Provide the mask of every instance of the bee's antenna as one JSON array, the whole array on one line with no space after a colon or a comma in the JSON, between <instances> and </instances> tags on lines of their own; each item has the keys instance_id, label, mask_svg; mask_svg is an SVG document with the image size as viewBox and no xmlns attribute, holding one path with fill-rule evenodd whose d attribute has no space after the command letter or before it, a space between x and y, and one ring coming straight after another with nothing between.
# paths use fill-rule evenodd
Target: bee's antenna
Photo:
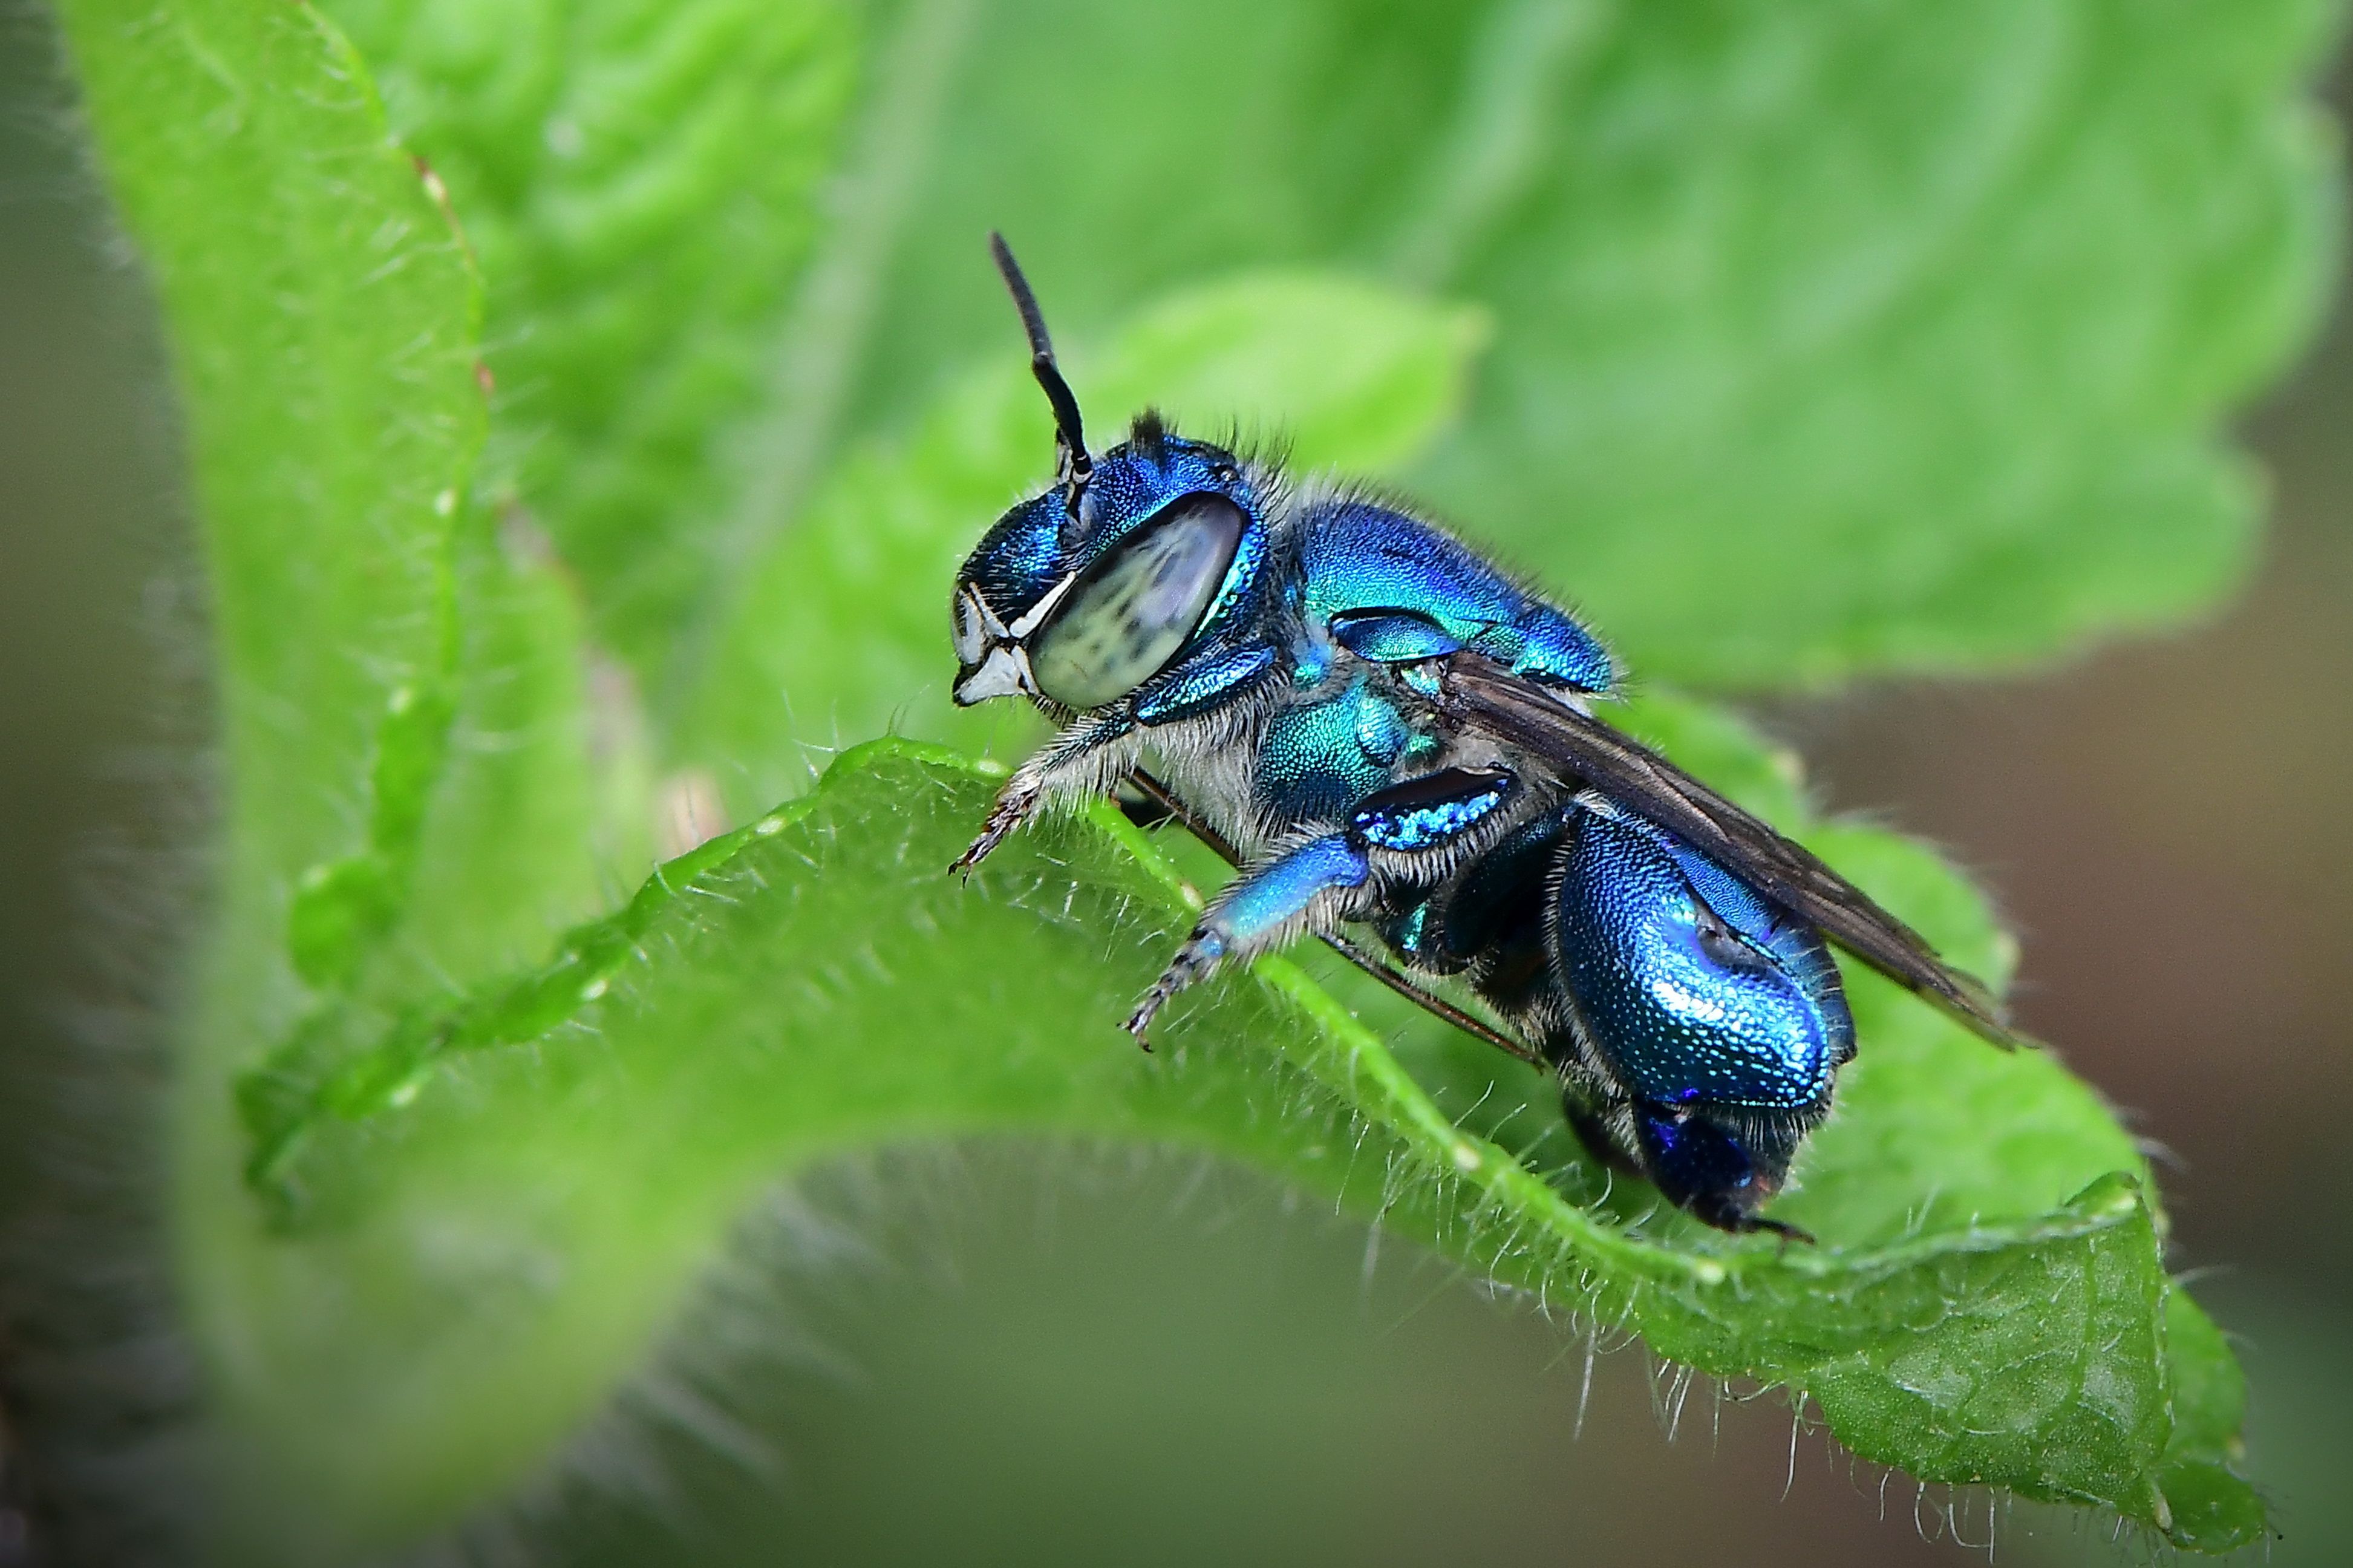
<instances>
[{"instance_id":1,"label":"bee's antenna","mask_svg":"<svg viewBox=\"0 0 2353 1568\"><path fill-rule=\"evenodd\" d=\"M1047 397L1057 425L1059 481L1064 488L1066 506L1074 517L1092 468L1083 434L1082 417L1075 397L1059 369L1049 334L1034 294L1001 234L992 231L989 244L997 266L1017 305L1032 353L1032 372Z\"/></svg>"}]
</instances>

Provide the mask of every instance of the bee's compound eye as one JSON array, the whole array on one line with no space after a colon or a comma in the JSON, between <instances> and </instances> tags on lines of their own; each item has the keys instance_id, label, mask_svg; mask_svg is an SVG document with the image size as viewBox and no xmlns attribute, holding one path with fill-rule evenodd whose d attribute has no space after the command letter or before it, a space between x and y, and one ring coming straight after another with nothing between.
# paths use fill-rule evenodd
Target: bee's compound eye
<instances>
[{"instance_id":1,"label":"bee's compound eye","mask_svg":"<svg viewBox=\"0 0 2353 1568\"><path fill-rule=\"evenodd\" d=\"M954 603L954 651L960 662L967 666L977 663L986 651L986 639L983 615L974 588L967 585L959 588Z\"/></svg>"},{"instance_id":2,"label":"bee's compound eye","mask_svg":"<svg viewBox=\"0 0 2353 1568\"><path fill-rule=\"evenodd\" d=\"M1104 705L1135 689L1169 662L1200 627L1237 552L1246 521L1232 500L1210 493L1194 493L1171 503L1087 569L1030 643L1031 665L1039 691L1055 701L1082 711Z\"/></svg>"}]
</instances>

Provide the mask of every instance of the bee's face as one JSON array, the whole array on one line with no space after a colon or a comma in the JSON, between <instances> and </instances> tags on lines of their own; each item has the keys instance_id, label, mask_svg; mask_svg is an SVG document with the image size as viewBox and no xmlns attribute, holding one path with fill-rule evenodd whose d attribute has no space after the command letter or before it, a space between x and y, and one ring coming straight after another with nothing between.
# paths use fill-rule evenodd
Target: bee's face
<instances>
[{"instance_id":1,"label":"bee's face","mask_svg":"<svg viewBox=\"0 0 2353 1568\"><path fill-rule=\"evenodd\" d=\"M1129 440L1095 462L1074 515L1060 486L1013 507L989 530L960 571L953 605L955 649L961 666L953 694L959 706L1020 692L1082 713L1117 701L1177 659L1208 619L1258 514L1247 478L1230 452L1163 433L1148 416Z\"/></svg>"}]
</instances>

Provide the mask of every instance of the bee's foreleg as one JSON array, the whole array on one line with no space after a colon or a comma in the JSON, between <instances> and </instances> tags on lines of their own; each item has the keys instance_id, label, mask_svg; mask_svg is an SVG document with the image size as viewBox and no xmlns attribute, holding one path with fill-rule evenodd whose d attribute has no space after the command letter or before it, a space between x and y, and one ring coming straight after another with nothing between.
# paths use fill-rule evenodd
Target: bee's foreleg
<instances>
[{"instance_id":1,"label":"bee's foreleg","mask_svg":"<svg viewBox=\"0 0 2353 1568\"><path fill-rule=\"evenodd\" d=\"M1084 718L1063 729L1018 768L1003 786L978 835L949 868L949 874L966 875L1018 828L1044 810L1067 800L1099 794L1127 768L1133 750L1134 726L1124 717Z\"/></svg>"},{"instance_id":2,"label":"bee's foreleg","mask_svg":"<svg viewBox=\"0 0 2353 1568\"><path fill-rule=\"evenodd\" d=\"M1352 831L1310 839L1235 880L1201 918L1160 978L1139 1001L1124 1026L1143 1044L1152 1018L1174 994L1210 974L1222 961L1241 961L1278 946L1307 926L1329 930L1354 914L1355 895L1366 887L1371 874L1365 841Z\"/></svg>"}]
</instances>

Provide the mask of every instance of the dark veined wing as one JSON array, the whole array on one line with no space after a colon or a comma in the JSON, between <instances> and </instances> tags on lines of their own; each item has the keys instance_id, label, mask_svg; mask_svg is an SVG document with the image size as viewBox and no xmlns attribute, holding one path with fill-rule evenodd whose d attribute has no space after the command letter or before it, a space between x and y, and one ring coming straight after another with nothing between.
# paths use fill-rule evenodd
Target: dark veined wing
<instances>
[{"instance_id":1,"label":"dark veined wing","mask_svg":"<svg viewBox=\"0 0 2353 1568\"><path fill-rule=\"evenodd\" d=\"M1883 974L1939 1005L1988 1040L2008 1047L2020 1043L1982 982L1943 963L1927 941L1804 848L1652 751L1478 655L1461 652L1444 661L1437 706L1447 718L1552 762L1568 776L1680 837Z\"/></svg>"}]
</instances>

